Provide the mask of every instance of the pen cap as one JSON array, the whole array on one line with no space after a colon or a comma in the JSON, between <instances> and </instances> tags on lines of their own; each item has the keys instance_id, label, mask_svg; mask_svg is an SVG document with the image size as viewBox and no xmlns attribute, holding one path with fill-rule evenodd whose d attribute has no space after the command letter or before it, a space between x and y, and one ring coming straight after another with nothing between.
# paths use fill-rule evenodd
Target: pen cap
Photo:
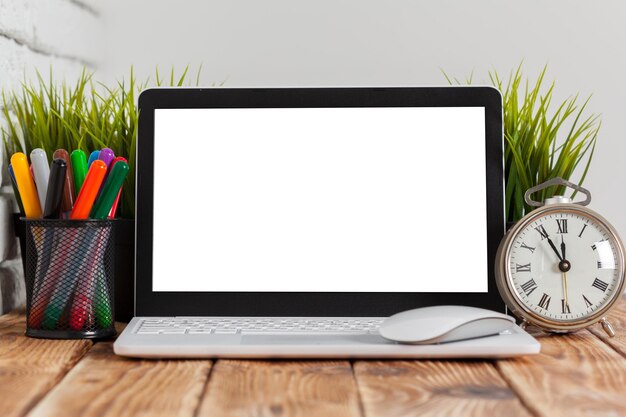
<instances>
[{"instance_id":1,"label":"pen cap","mask_svg":"<svg viewBox=\"0 0 626 417\"><path fill-rule=\"evenodd\" d=\"M116 217L117 210L121 197L123 186L121 186L119 191L112 206L108 216L109 219L112 219ZM117 156L113 161L111 165L111 169L118 161L124 161L122 162L128 163L128 162L125 157L121 157Z\"/></svg>"},{"instance_id":2,"label":"pen cap","mask_svg":"<svg viewBox=\"0 0 626 417\"><path fill-rule=\"evenodd\" d=\"M47 195L43 215L44 219L57 219L60 217L64 194L64 189L66 182L67 163L62 159L59 158L52 160L49 178Z\"/></svg>"},{"instance_id":3,"label":"pen cap","mask_svg":"<svg viewBox=\"0 0 626 417\"><path fill-rule=\"evenodd\" d=\"M107 178L102 190L91 212L90 217L96 219L106 219L117 196L129 171L128 163L121 161L116 162Z\"/></svg>"},{"instance_id":4,"label":"pen cap","mask_svg":"<svg viewBox=\"0 0 626 417\"><path fill-rule=\"evenodd\" d=\"M110 166L115 157L113 150L109 148L103 148L100 152L98 158L98 159L104 161L107 166L110 171Z\"/></svg>"},{"instance_id":5,"label":"pen cap","mask_svg":"<svg viewBox=\"0 0 626 417\"><path fill-rule=\"evenodd\" d=\"M88 164L88 168L90 168L94 161L98 160L100 152L99 150L94 150L96 151L92 151L89 157Z\"/></svg>"},{"instance_id":6,"label":"pen cap","mask_svg":"<svg viewBox=\"0 0 626 417\"><path fill-rule=\"evenodd\" d=\"M71 154L71 164L73 172L75 193L76 197L78 195L81 189L88 171L88 167L87 158L85 152L79 149L75 150Z\"/></svg>"},{"instance_id":7,"label":"pen cap","mask_svg":"<svg viewBox=\"0 0 626 417\"><path fill-rule=\"evenodd\" d=\"M50 168L47 156L43 149L38 148L33 150L30 155L32 169L40 203L43 205L46 199L47 187L49 178Z\"/></svg>"},{"instance_id":8,"label":"pen cap","mask_svg":"<svg viewBox=\"0 0 626 417\"><path fill-rule=\"evenodd\" d=\"M65 149L57 149L53 154L53 159L61 159L65 162L66 166L64 183L63 190L62 211L66 212L71 211L75 200L75 190L73 177L73 173L70 155Z\"/></svg>"},{"instance_id":9,"label":"pen cap","mask_svg":"<svg viewBox=\"0 0 626 417\"><path fill-rule=\"evenodd\" d=\"M107 169L104 179L105 182L112 168L114 159L115 157L113 150L109 148L104 148L100 151L98 159L106 163ZM98 195L97 200L102 190L102 189L101 189Z\"/></svg>"},{"instance_id":10,"label":"pen cap","mask_svg":"<svg viewBox=\"0 0 626 417\"><path fill-rule=\"evenodd\" d=\"M91 210L103 180L106 173L106 165L103 161L97 160L92 163L92 164L88 172L84 183L78 196L77 196L75 205L70 215L70 219L87 219Z\"/></svg>"},{"instance_id":11,"label":"pen cap","mask_svg":"<svg viewBox=\"0 0 626 417\"><path fill-rule=\"evenodd\" d=\"M15 177L13 170L13 168L11 164L9 164L8 169L9 174L16 201L17 202L20 213L21 216L25 216L24 208L22 202Z\"/></svg>"},{"instance_id":12,"label":"pen cap","mask_svg":"<svg viewBox=\"0 0 626 417\"><path fill-rule=\"evenodd\" d=\"M21 152L16 152L11 158L11 163L24 209L26 217L31 218L41 218L42 214L40 202L37 193L34 181L31 175L26 155Z\"/></svg>"}]
</instances>

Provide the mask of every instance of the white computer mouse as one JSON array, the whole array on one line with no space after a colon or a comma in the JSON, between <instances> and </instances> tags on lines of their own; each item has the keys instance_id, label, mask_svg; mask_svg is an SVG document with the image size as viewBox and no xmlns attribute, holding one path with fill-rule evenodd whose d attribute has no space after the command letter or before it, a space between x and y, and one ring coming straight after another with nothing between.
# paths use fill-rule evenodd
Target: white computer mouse
<instances>
[{"instance_id":1,"label":"white computer mouse","mask_svg":"<svg viewBox=\"0 0 626 417\"><path fill-rule=\"evenodd\" d=\"M415 309L395 314L384 321L379 328L379 332L384 338L401 343L416 344L431 344L457 341L495 335L516 325L513 318L504 314L480 308L464 306L434 306Z\"/></svg>"}]
</instances>

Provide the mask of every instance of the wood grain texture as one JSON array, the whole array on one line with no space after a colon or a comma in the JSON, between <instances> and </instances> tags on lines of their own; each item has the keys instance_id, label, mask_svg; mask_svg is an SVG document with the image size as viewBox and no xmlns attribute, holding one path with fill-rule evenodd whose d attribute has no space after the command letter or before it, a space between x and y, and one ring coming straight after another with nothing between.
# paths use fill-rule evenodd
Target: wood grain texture
<instances>
[{"instance_id":1,"label":"wood grain texture","mask_svg":"<svg viewBox=\"0 0 626 417\"><path fill-rule=\"evenodd\" d=\"M359 361L354 364L355 376L358 384L365 415L369 417L418 416L498 416L505 415L509 417L530 415L507 385L490 362L482 361L471 361L467 362L451 361Z\"/></svg>"},{"instance_id":2,"label":"wood grain texture","mask_svg":"<svg viewBox=\"0 0 626 417\"><path fill-rule=\"evenodd\" d=\"M199 410L198 416L216 417L223 416L235 417L254 416L313 416L317 417L332 416L352 417L360 415L358 394L351 367L348 361L331 362L306 361L298 362L272 361L251 361L219 360L214 367L205 396Z\"/></svg>"},{"instance_id":3,"label":"wood grain texture","mask_svg":"<svg viewBox=\"0 0 626 417\"><path fill-rule=\"evenodd\" d=\"M211 361L205 360L139 360L123 358L114 355L111 342L96 344L63 380L35 407L28 417L62 416L66 417L81 416L116 417L133 416L150 417L163 416L190 417L194 415L210 371Z\"/></svg>"},{"instance_id":4,"label":"wood grain texture","mask_svg":"<svg viewBox=\"0 0 626 417\"><path fill-rule=\"evenodd\" d=\"M496 362L480 361L356 361L352 368L348 361L249 361L221 360L212 368L208 360L152 361L124 359L113 355L111 342L93 344L86 340L40 340L23 337L25 318L22 310L0 317L0 416L99 416L190 416L347 416L478 416L597 417L626 415L626 359L623 355L626 329L626 299L622 299L610 315L618 336L612 339L607 338L599 327L566 336L538 335L543 348L540 355Z\"/></svg>"},{"instance_id":5,"label":"wood grain texture","mask_svg":"<svg viewBox=\"0 0 626 417\"><path fill-rule=\"evenodd\" d=\"M92 346L92 342L87 340L47 340L28 338L24 336L25 326L25 316L20 313L11 313L0 317L0 416L4 417L23 416L51 389L55 386Z\"/></svg>"},{"instance_id":6,"label":"wood grain texture","mask_svg":"<svg viewBox=\"0 0 626 417\"><path fill-rule=\"evenodd\" d=\"M616 303L615 307L608 316L608 320L613 326L616 333L615 337L609 337L599 325L595 325L588 329L592 332L592 333L601 339L612 347L626 358L626 294L621 300Z\"/></svg>"},{"instance_id":7,"label":"wood grain texture","mask_svg":"<svg viewBox=\"0 0 626 417\"><path fill-rule=\"evenodd\" d=\"M602 417L626 416L626 360L587 330L570 335L543 335L538 338L542 345L542 353L535 356L529 356L513 360L497 362L497 367L526 406L538 416L553 417L575 417L579 416Z\"/></svg>"}]
</instances>

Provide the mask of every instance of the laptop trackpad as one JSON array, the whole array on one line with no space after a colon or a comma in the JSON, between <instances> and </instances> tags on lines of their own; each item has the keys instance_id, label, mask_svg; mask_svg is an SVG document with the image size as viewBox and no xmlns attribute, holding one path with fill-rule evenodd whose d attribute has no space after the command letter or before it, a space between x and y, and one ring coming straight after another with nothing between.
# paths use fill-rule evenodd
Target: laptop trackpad
<instances>
[{"instance_id":1,"label":"laptop trackpad","mask_svg":"<svg viewBox=\"0 0 626 417\"><path fill-rule=\"evenodd\" d=\"M336 345L373 344L394 344L390 342L378 335L361 335L347 334L345 335L245 335L241 337L241 344L244 345Z\"/></svg>"}]
</instances>

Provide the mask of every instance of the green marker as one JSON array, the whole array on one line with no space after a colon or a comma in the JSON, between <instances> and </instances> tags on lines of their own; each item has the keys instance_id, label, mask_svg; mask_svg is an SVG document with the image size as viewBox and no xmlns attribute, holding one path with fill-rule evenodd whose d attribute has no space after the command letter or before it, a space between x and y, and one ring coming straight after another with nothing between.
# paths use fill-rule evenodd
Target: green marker
<instances>
[{"instance_id":1,"label":"green marker","mask_svg":"<svg viewBox=\"0 0 626 417\"><path fill-rule=\"evenodd\" d=\"M70 158L73 171L74 181L75 195L78 196L83 184L88 171L87 162L87 158L85 152L79 149L73 151Z\"/></svg>"},{"instance_id":2,"label":"green marker","mask_svg":"<svg viewBox=\"0 0 626 417\"><path fill-rule=\"evenodd\" d=\"M96 286L96 290L94 299L95 303L95 315L96 323L101 329L106 329L112 326L113 324L112 312L110 300L110 295L104 274L100 273L97 277Z\"/></svg>"},{"instance_id":3,"label":"green marker","mask_svg":"<svg viewBox=\"0 0 626 417\"><path fill-rule=\"evenodd\" d=\"M114 165L109 174L97 200L94 205L90 214L90 218L97 219L107 219L108 215L120 189L129 171L129 167L128 164L122 161L118 161Z\"/></svg>"}]
</instances>

